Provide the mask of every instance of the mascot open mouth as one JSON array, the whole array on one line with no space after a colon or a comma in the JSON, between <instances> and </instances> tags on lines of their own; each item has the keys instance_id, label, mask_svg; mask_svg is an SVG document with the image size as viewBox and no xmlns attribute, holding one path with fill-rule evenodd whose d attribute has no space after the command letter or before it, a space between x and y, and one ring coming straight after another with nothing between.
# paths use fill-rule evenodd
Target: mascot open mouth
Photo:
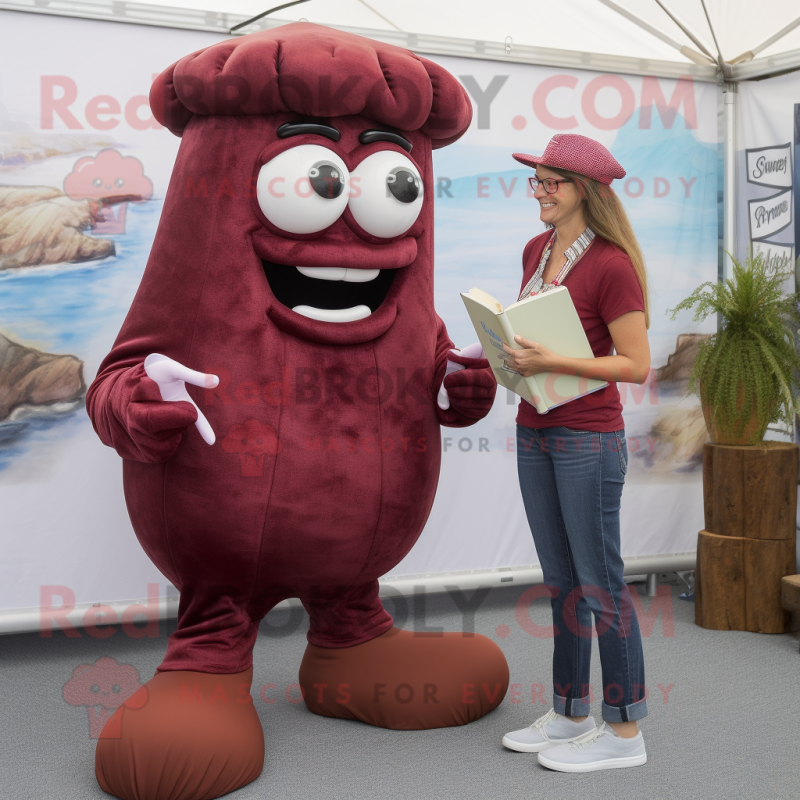
<instances>
[{"instance_id":1,"label":"mascot open mouth","mask_svg":"<svg viewBox=\"0 0 800 800\"><path fill-rule=\"evenodd\" d=\"M343 323L365 319L378 310L385 299L395 278L396 269L358 269L339 267L307 267L278 264L262 258L262 264L271 292L277 301L299 315L322 322Z\"/></svg>"}]
</instances>

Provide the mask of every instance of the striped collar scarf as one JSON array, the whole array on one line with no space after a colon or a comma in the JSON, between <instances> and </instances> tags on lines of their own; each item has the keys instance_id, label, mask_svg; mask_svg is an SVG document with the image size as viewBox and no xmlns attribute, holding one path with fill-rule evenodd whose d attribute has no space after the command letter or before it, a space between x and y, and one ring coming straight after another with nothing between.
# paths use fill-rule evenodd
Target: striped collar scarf
<instances>
[{"instance_id":1,"label":"striped collar scarf","mask_svg":"<svg viewBox=\"0 0 800 800\"><path fill-rule=\"evenodd\" d=\"M521 300L529 296L544 292L562 285L564 279L580 256L586 251L596 235L588 226L564 252L566 261L551 284L543 284L544 270L556 239L556 232L555 228L544 250L537 269L520 294L518 300Z\"/></svg>"}]
</instances>

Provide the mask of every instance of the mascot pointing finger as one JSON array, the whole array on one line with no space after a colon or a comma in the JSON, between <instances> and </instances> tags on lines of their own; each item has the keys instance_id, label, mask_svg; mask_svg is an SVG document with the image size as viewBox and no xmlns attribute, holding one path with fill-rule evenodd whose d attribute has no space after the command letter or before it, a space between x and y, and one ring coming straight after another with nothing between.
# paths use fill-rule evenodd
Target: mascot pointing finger
<instances>
[{"instance_id":1,"label":"mascot pointing finger","mask_svg":"<svg viewBox=\"0 0 800 800\"><path fill-rule=\"evenodd\" d=\"M416 542L432 507L440 466L440 425L466 427L489 413L497 386L482 352L456 351L433 304L432 150L458 140L471 122L471 105L463 89L445 69L406 50L312 24L297 23L213 45L181 59L155 80L150 101L157 119L182 139L150 258L130 312L86 399L99 438L122 456L125 497L134 530L147 555L180 591L178 624L156 675L111 718L98 742L95 771L102 789L125 800L199 800L221 796L257 778L263 766L264 736L250 693L253 648L261 619L281 600L299 596L311 619L299 680L306 706L314 713L403 730L463 725L497 707L508 688L508 668L500 649L486 637L456 633L418 635L394 627L378 596L378 578L396 566Z\"/></svg>"}]
</instances>

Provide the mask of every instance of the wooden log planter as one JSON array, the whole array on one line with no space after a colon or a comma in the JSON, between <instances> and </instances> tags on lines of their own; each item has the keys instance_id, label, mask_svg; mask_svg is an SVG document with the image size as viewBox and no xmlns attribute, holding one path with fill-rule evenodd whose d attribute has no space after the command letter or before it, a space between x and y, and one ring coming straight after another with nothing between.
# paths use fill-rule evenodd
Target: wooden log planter
<instances>
[{"instance_id":1,"label":"wooden log planter","mask_svg":"<svg viewBox=\"0 0 800 800\"><path fill-rule=\"evenodd\" d=\"M705 529L699 532L695 584L695 619L701 627L718 630L743 630L765 633L782 633L789 629L790 615L781 604L781 579L795 573L798 449L797 445L779 442L764 442L756 446L723 445L708 443L704 446L703 474Z\"/></svg>"}]
</instances>

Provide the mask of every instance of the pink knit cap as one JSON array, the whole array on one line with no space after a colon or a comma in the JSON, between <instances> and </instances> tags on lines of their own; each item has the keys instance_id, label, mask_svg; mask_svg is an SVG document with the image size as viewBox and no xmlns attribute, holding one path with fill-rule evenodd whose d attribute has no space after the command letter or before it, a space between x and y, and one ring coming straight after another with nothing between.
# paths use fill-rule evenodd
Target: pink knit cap
<instances>
[{"instance_id":1,"label":"pink knit cap","mask_svg":"<svg viewBox=\"0 0 800 800\"><path fill-rule=\"evenodd\" d=\"M614 179L624 177L627 173L606 148L597 141L578 134L556 134L551 139L542 155L536 156L514 153L513 158L529 167L535 167L539 164L571 171L609 185Z\"/></svg>"}]
</instances>

